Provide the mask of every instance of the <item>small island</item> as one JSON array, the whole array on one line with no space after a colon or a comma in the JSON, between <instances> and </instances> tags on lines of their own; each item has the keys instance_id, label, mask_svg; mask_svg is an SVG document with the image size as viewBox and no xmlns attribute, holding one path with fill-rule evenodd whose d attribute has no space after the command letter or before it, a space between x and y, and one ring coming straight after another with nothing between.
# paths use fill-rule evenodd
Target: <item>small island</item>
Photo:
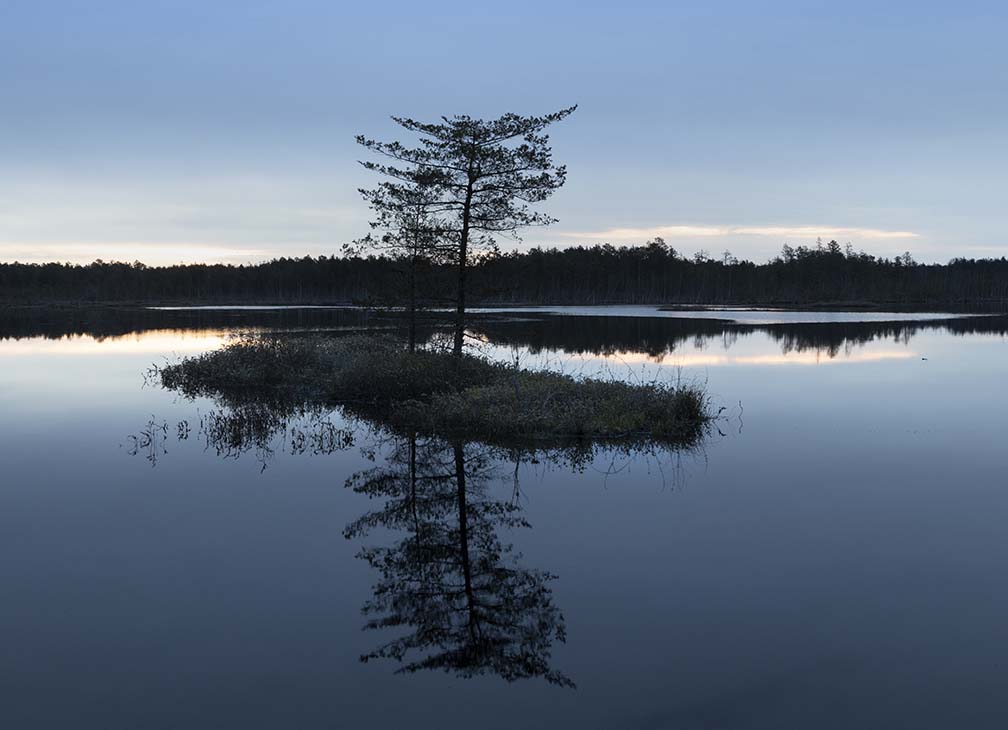
<instances>
[{"instance_id":1,"label":"small island","mask_svg":"<svg viewBox=\"0 0 1008 730\"><path fill-rule=\"evenodd\" d=\"M700 440L714 416L709 396L699 383L654 381L641 383L575 377L561 373L516 367L468 353L457 359L448 352L422 348L411 351L405 342L389 337L352 335L337 336L246 336L217 350L171 364L157 370L162 385L191 397L209 396L235 407L269 403L274 409L335 405L401 433L416 433L448 439L462 437L491 444L526 444L535 446L594 441L655 442L672 447L687 447Z\"/></svg>"}]
</instances>

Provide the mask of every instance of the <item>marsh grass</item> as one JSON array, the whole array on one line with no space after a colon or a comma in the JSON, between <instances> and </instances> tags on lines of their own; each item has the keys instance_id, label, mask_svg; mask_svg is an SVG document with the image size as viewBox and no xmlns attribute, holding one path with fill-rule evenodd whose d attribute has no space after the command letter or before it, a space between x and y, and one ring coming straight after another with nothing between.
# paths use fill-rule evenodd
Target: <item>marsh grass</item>
<instances>
[{"instance_id":1,"label":"marsh grass","mask_svg":"<svg viewBox=\"0 0 1008 730\"><path fill-rule=\"evenodd\" d=\"M427 349L411 353L397 340L375 336L321 337L258 337L243 337L221 349L159 368L162 385L190 396L213 396L236 406L251 401L300 402L343 405L356 414L398 430L500 443L593 440L649 440L685 447L702 437L712 418L709 400L702 386L692 383L655 381L638 383L575 377L561 373L520 368L471 355L464 355L460 371L450 354Z\"/></svg>"}]
</instances>

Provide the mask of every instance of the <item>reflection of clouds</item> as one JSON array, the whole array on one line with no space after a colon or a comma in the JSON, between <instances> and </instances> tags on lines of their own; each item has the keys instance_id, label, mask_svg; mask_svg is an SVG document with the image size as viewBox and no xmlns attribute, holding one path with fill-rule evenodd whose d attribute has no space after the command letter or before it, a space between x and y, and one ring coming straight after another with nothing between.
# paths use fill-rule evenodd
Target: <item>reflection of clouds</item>
<instances>
[{"instance_id":1,"label":"reflection of clouds","mask_svg":"<svg viewBox=\"0 0 1008 730\"><path fill-rule=\"evenodd\" d=\"M184 352L200 352L216 348L226 343L232 334L232 330L207 330L197 331L165 329L97 338L90 335L72 335L56 339L36 338L0 342L0 357L36 355L60 356L67 355L103 355Z\"/></svg>"},{"instance_id":2,"label":"reflection of clouds","mask_svg":"<svg viewBox=\"0 0 1008 730\"><path fill-rule=\"evenodd\" d=\"M852 353L841 356L824 356L820 353L807 351L799 353L790 353L786 355L768 355L743 357L735 358L735 363L739 364L764 365L797 364L807 365L854 362L870 362L897 359L910 359L915 357L916 353L912 351L884 351Z\"/></svg>"},{"instance_id":3,"label":"reflection of clouds","mask_svg":"<svg viewBox=\"0 0 1008 730\"><path fill-rule=\"evenodd\" d=\"M729 356L725 355L694 353L672 353L659 357L639 352L620 352L607 355L600 355L596 359L623 364L650 364L689 367L726 366L808 365L854 363L909 359L916 357L918 353L908 350L879 350L831 355L827 352L810 351Z\"/></svg>"},{"instance_id":4,"label":"reflection of clouds","mask_svg":"<svg viewBox=\"0 0 1008 730\"><path fill-rule=\"evenodd\" d=\"M833 351L826 349L794 350L731 355L729 349L740 349L734 339L722 342L726 354L704 352L707 342L694 342L695 352L668 352L658 355L637 351L619 351L592 356L567 356L556 352L545 357L546 362L561 367L564 360L578 362L603 362L622 365L638 365L645 364L676 367L721 367L861 363L915 358L919 354L912 350L872 349ZM131 354L199 353L217 348L227 343L234 334L235 330L219 328L204 330L163 329L112 336L71 335L55 339L39 338L0 341L0 356L63 356ZM508 362L515 356L511 348L491 345L484 335L478 335L482 353L496 360ZM526 352L519 357L523 360L530 355Z\"/></svg>"}]
</instances>

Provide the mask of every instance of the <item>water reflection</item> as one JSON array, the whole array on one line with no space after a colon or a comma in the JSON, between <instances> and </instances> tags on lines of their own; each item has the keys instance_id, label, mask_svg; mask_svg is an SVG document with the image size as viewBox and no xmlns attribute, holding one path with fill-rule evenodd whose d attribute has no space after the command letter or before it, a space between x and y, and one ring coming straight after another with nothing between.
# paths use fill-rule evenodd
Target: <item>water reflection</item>
<instances>
[{"instance_id":1,"label":"water reflection","mask_svg":"<svg viewBox=\"0 0 1008 730\"><path fill-rule=\"evenodd\" d=\"M467 474L483 448L464 446L467 502L514 502L531 528L492 525L506 567L560 575L544 584L567 627L568 643L553 638L548 666L578 682L579 692L554 689L541 678L509 684L488 668L481 682L455 679L456 669L419 670L406 681L392 672L445 650L426 644L360 667L358 657L442 624L419 622L361 631L361 626L391 613L359 614L386 575L355 553L375 548L390 551L424 531L375 523L366 534L344 541L341 528L371 512L408 508L408 499L368 498L342 486L349 473L371 467L408 471L409 435L379 438L333 413L318 417L351 434L354 444L326 454L333 439L314 441L311 414L255 445L241 423L221 421L220 440L200 432L215 405L141 387L139 373L155 357L116 350L108 358L7 357L0 380L6 604L5 713L12 727L70 727L82 717L101 727L399 726L463 727L475 717L495 727L743 726L814 727L877 725L951 726L1000 727L1008 709L998 693L1007 595L1003 585L1005 491L1003 486L1004 375L1008 353L995 317L967 337L962 322L884 328L841 334L836 356L908 348L930 362L888 360L829 369L754 367L711 369L710 388L722 403L745 401L745 435L713 441L709 469L687 458L691 487L672 496L656 489L659 474L635 459L602 489L597 458L583 480L544 456L519 455L523 497L515 503L513 454L497 454L483 494L471 494L480 479ZM785 343L766 328L747 334L722 325L700 338L710 355L778 355ZM430 444L445 481L439 535L460 530L452 444ZM164 425L155 469L122 435L151 427ZM620 342L618 330L580 337L588 351ZM427 445L417 442L419 479ZM363 463L360 449L374 449L375 462ZM674 352L689 352L695 341L686 337ZM456 561L451 584L464 584Z\"/></svg>"},{"instance_id":2,"label":"water reflection","mask_svg":"<svg viewBox=\"0 0 1008 730\"><path fill-rule=\"evenodd\" d=\"M593 356L620 360L661 362L673 354L680 354L679 365L698 365L818 363L839 358L852 361L912 357L917 354L907 350L913 338L926 332L946 332L958 336L984 334L1004 337L1008 332L1008 316L981 315L931 320L905 321L786 323L756 325L709 319L689 319L573 316L529 316L519 319L488 318L473 324L473 332L489 345L501 347L523 347L533 354L559 352L570 355ZM729 357L709 353L715 348L727 351L738 348L744 340L759 334L768 337L778 345L778 353L760 352L751 356ZM856 351L874 343L884 346L860 357ZM886 342L904 349L885 348Z\"/></svg>"},{"instance_id":3,"label":"water reflection","mask_svg":"<svg viewBox=\"0 0 1008 730\"><path fill-rule=\"evenodd\" d=\"M353 429L337 426L333 421L334 412L328 409L279 403L248 402L234 404L197 415L195 432L191 420L185 419L170 424L152 417L138 432L126 436L129 456L142 456L154 466L168 453L168 444L172 437L179 443L195 438L202 444L204 450L224 459L236 459L247 454L253 455L264 471L280 449L291 455L326 455L347 449L354 445L355 435Z\"/></svg>"},{"instance_id":4,"label":"water reflection","mask_svg":"<svg viewBox=\"0 0 1008 730\"><path fill-rule=\"evenodd\" d=\"M0 340L40 337L51 339L69 339L80 335L99 341L158 330L188 333L214 331L298 329L340 330L398 328L402 318L357 308L305 309L208 310L190 309L164 310L122 306L95 306L91 307L22 307L0 308Z\"/></svg>"},{"instance_id":5,"label":"water reflection","mask_svg":"<svg viewBox=\"0 0 1008 730\"><path fill-rule=\"evenodd\" d=\"M183 330L169 329L156 329L112 336L98 336L90 334L69 334L54 338L39 336L4 342L0 352L0 357L46 356L75 357L97 356L104 357L119 355L144 354L153 356L201 352L225 345L233 335L233 330L216 329Z\"/></svg>"},{"instance_id":6,"label":"water reflection","mask_svg":"<svg viewBox=\"0 0 1008 730\"><path fill-rule=\"evenodd\" d=\"M683 453L694 453L702 444L674 447L657 443L574 440L507 446L423 436L363 417L349 406L326 408L268 393L217 393L213 409L171 424L153 417L130 438L128 453L157 466L175 446L193 440L206 452L227 460L253 455L264 471L279 453L326 455L356 447L378 465L351 475L344 486L376 506L348 523L344 537L363 544L357 555L378 575L371 596L364 604L365 628L383 635L377 646L360 656L361 661L388 660L397 663L399 674L438 669L462 678L490 674L508 681L538 677L557 686L574 687L573 680L551 664L553 644L566 641L564 616L555 603L551 586L557 575L525 565L507 536L530 527L521 504L520 472L528 464L540 471L557 468L582 472L603 454L602 478L622 470L617 459L656 462L659 478L680 480ZM664 456L671 462L669 471L660 464Z\"/></svg>"},{"instance_id":7,"label":"water reflection","mask_svg":"<svg viewBox=\"0 0 1008 730\"><path fill-rule=\"evenodd\" d=\"M397 672L410 673L425 669L440 670L462 677L491 674L509 681L539 677L554 685L574 687L572 679L550 665L553 643L566 641L563 615L554 602L550 585L556 575L526 566L504 535L529 526L520 503L519 468L524 461L583 466L584 449L533 452L506 451L481 444L393 434L359 422L350 428L334 425L338 412L268 403L235 404L200 415L195 431L186 419L173 424L152 418L130 439L129 455L145 458L154 467L169 453L169 447L194 439L208 452L229 460L252 454L264 470L281 448L288 454L329 454L355 446L358 435L366 434L362 450L381 464L349 476L344 486L378 504L345 526L344 537L359 542L376 540L357 553L378 575L371 598L364 603L365 629L396 634L360 657L363 662L382 658L399 663ZM506 497L498 492L505 479L504 463L509 465L511 487Z\"/></svg>"},{"instance_id":8,"label":"water reflection","mask_svg":"<svg viewBox=\"0 0 1008 730\"><path fill-rule=\"evenodd\" d=\"M659 363L675 353L681 366L808 364L839 360L851 361L915 357L910 344L915 337L933 331L962 336L982 334L1003 337L1008 333L1008 315L982 315L894 321L829 321L827 311L822 322L739 323L725 319L672 317L567 315L526 312L490 312L473 316L471 335L493 347L524 348L530 352L601 357L632 362L647 360ZM245 330L302 331L336 334L364 330L401 330L406 325L398 315L351 308L264 310L152 310L133 307L56 308L10 308L0 311L0 340L36 339L20 343L8 341L0 352L11 354L84 354L122 350L166 353L205 350L222 343L229 333ZM422 338L433 338L448 324L436 313L427 313L419 331ZM760 351L729 357L713 351L744 350L747 343ZM767 339L777 345L776 352L767 352L764 344Z\"/></svg>"},{"instance_id":9,"label":"water reflection","mask_svg":"<svg viewBox=\"0 0 1008 730\"><path fill-rule=\"evenodd\" d=\"M347 486L381 504L352 522L343 531L348 539L368 538L377 531L395 536L387 543L363 548L358 554L379 576L373 596L363 607L368 629L399 633L360 658L364 661L387 658L400 663L399 673L438 668L462 678L491 673L509 681L540 676L550 683L574 687L573 681L550 664L553 642L566 640L563 615L554 603L550 584L557 576L522 566L511 545L502 542L501 532L528 526L517 499L503 500L494 497L498 463L485 447L456 441L450 444L413 435L398 441L383 465L350 477Z\"/></svg>"},{"instance_id":10,"label":"water reflection","mask_svg":"<svg viewBox=\"0 0 1008 730\"><path fill-rule=\"evenodd\" d=\"M508 450L470 442L422 437L351 417L344 411L308 408L298 403L219 400L216 408L189 420L170 424L151 419L132 440L131 453L155 465L168 454L167 441L198 440L206 451L228 460L251 454L265 470L278 453L326 455L363 445L378 465L348 477L345 487L374 506L345 525L343 535L359 545L357 556L369 566L374 576L371 595L362 605L366 628L377 637L375 645L360 655L362 662L387 661L401 674L434 669L461 678L492 674L507 681L535 678L560 686L575 686L572 678L552 664L554 648L566 640L564 614L554 600L553 585L558 576L541 567L527 566L511 540L530 526L519 499L518 474L528 462L581 470L596 454L596 444L581 444L560 449ZM708 320L691 321L577 317L520 318L485 318L472 325L488 344L623 358L664 356L690 345L696 350L718 345L727 350L739 347L739 340L761 331L779 345L781 354L717 356L711 363L770 364L796 360L811 362L844 354L849 362L914 357L907 345L917 333L930 329L1005 334L1005 318L975 318L934 322L794 324L756 327ZM858 353L856 348L888 339L902 344L905 350L879 349ZM678 479L681 452L671 452L673 479ZM627 456L641 457L638 443ZM511 489L501 488L508 475L512 481ZM618 471L614 456L607 470Z\"/></svg>"}]
</instances>

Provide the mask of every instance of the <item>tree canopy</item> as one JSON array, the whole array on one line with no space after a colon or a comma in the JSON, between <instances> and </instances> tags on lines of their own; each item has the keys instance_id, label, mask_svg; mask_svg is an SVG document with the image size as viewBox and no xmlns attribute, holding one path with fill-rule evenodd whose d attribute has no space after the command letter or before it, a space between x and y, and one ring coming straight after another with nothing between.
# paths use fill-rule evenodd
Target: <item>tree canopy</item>
<instances>
[{"instance_id":1,"label":"tree canopy","mask_svg":"<svg viewBox=\"0 0 1008 730\"><path fill-rule=\"evenodd\" d=\"M542 116L526 116L510 113L489 121L462 115L442 118L441 122L426 123L403 117L392 117L395 122L419 139L413 147L397 141L385 142L358 135L357 142L387 162L363 161L362 166L388 179L383 185L386 194L422 186L431 201L426 211L438 222L435 226L439 236L450 245L457 273L454 353L460 357L464 338L468 267L475 252L496 252L496 237L501 234L516 237L521 228L536 225L548 225L556 220L533 208L534 204L545 200L565 183L566 166L554 164L546 127L571 115L577 107L573 106Z\"/></svg>"}]
</instances>

